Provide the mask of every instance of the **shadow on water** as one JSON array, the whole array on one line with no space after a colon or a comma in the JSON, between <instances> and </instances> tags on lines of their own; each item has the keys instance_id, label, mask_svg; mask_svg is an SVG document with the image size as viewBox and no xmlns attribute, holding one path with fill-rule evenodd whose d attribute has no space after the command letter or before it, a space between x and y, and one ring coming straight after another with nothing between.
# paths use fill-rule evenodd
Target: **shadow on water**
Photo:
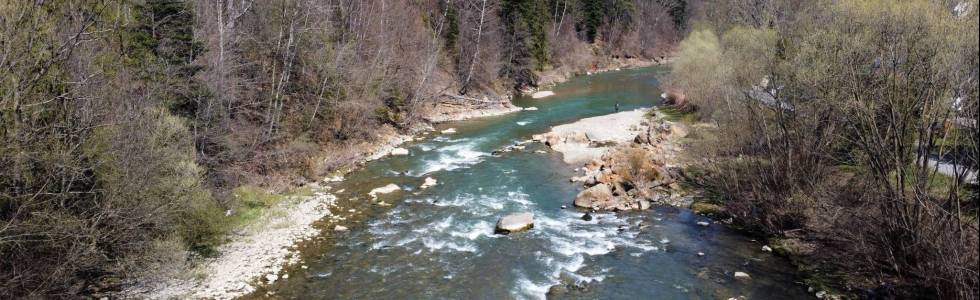
<instances>
[{"instance_id":1,"label":"shadow on water","mask_svg":"<svg viewBox=\"0 0 980 300\"><path fill-rule=\"evenodd\" d=\"M661 92L656 77L668 71L662 66L579 77L552 89L558 95L542 99L516 98L517 106L540 108L507 115L440 125L440 129L454 127L458 133L445 135L434 133L406 146L411 155L373 161L349 175L346 181L331 186L346 214L352 208L353 216L342 222L351 229L347 232L333 232L334 221L324 220L317 225L324 230L320 238L300 244L301 263L287 269L289 276L251 295L299 299L443 299L476 298L485 299L544 298L552 286L566 282L570 288L554 288L554 298L715 299L744 295L753 298L798 298L807 296L788 263L761 251L761 245L718 225L696 226L703 218L683 209L665 208L625 214L601 213L589 222L581 220L582 211L560 208L569 204L582 187L568 181L575 168L562 163L560 156L535 143L522 151L493 155L493 151L548 131L550 127L588 117L613 113L618 102L622 111L658 105ZM493 226L500 216L515 212L533 212L536 226L530 231L509 235L493 235ZM393 183L406 190L380 197L392 206L375 205L366 194L370 189ZM732 271L750 272L754 280L745 284L731 280ZM438 185L424 190L417 188L427 176L438 180Z\"/></svg>"}]
</instances>

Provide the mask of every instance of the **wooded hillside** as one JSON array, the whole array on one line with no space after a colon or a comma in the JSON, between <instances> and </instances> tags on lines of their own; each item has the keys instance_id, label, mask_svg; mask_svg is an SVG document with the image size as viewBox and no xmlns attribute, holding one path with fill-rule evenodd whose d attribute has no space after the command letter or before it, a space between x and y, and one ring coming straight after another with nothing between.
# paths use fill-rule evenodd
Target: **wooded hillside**
<instances>
[{"instance_id":1,"label":"wooded hillside","mask_svg":"<svg viewBox=\"0 0 980 300\"><path fill-rule=\"evenodd\" d=\"M226 215L242 205L228 192L247 183L273 187L315 179L351 161L359 153L349 145L374 139L381 129L407 130L425 122L426 114L445 94L497 99L537 84L539 72L555 69L582 71L617 58L647 58L665 55L679 39L698 4L687 0L432 0L418 1L286 0L264 1L240 0L79 0L75 1L0 1L0 228L0 298L31 296L71 296L113 287L117 279L212 252L229 226Z\"/></svg>"}]
</instances>

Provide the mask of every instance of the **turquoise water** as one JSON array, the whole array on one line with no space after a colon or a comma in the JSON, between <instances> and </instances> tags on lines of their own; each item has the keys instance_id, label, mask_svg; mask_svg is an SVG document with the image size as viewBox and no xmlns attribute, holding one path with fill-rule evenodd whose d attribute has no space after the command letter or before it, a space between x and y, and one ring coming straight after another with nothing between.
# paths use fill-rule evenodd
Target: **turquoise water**
<instances>
[{"instance_id":1,"label":"turquoise water","mask_svg":"<svg viewBox=\"0 0 980 300\"><path fill-rule=\"evenodd\" d=\"M592 221L581 221L582 211L568 207L582 186L568 182L576 166L565 165L558 155L535 143L523 151L492 155L492 151L529 139L532 134L547 132L551 126L572 122L582 118L612 113L617 102L623 111L657 105L660 93L657 77L668 70L660 66L580 77L553 88L558 95L538 100L523 98L515 100L516 105L539 107L538 111L523 111L503 116L445 124L438 129L456 128L457 134L433 134L406 146L411 155L373 161L348 176L347 180L332 187L345 209L354 208L356 216L342 224L351 228L350 232L333 232L334 223L320 222L324 232L320 239L302 245L302 266L288 270L290 277L258 292L284 298L307 299L536 299L545 298L551 286L561 285L550 294L551 298L718 299L741 296L780 299L808 297L788 263L760 250L762 245L717 224L705 228L695 223L708 220L683 209L661 207L641 212L596 214ZM495 235L492 228L499 217L514 212L533 212L536 226L530 231L508 235ZM374 205L365 192L392 182L406 190L379 198L392 206ZM752 274L753 281L746 283L731 280L734 270ZM418 187L426 176L438 179L438 185L421 191Z\"/></svg>"}]
</instances>

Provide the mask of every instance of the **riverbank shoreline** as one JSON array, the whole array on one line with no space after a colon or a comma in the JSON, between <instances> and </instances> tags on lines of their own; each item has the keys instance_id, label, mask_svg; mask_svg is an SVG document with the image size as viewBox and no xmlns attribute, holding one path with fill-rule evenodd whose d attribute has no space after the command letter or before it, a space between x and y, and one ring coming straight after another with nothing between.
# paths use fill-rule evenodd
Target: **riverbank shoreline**
<instances>
[{"instance_id":1,"label":"riverbank shoreline","mask_svg":"<svg viewBox=\"0 0 980 300\"><path fill-rule=\"evenodd\" d=\"M502 115L523 110L511 103L512 96L493 101L483 101L488 105L466 106L456 109L429 111L424 123L405 132L386 130L374 141L356 145L360 150L340 169L327 176L320 182L307 182L304 186L312 189L315 194L309 197L300 197L279 203L267 211L255 223L275 226L252 226L251 230L236 232L227 243L219 247L217 256L195 263L191 271L151 282L135 282L118 295L124 298L159 299L190 298L231 299L246 295L287 275L282 271L298 262L298 257L294 245L319 234L321 230L312 226L316 221L327 218L344 220L345 207L338 207L337 197L330 193L328 185L342 182L345 176L366 163L389 155L402 144L413 141L422 135L433 130L433 125L447 122ZM651 66L655 63L643 63L636 67ZM562 82L575 77L563 77ZM549 84L558 84L557 80Z\"/></svg>"}]
</instances>

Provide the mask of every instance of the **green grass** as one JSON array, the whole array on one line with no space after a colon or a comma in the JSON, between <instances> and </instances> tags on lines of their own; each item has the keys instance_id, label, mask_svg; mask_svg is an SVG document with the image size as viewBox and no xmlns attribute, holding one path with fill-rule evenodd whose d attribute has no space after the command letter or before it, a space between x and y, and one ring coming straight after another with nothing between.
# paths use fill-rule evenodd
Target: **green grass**
<instances>
[{"instance_id":1,"label":"green grass","mask_svg":"<svg viewBox=\"0 0 980 300\"><path fill-rule=\"evenodd\" d=\"M690 112L681 110L674 107L666 106L660 106L662 107L657 107L652 111L663 115L665 120L683 123L689 125L699 122L699 118L694 112Z\"/></svg>"},{"instance_id":2,"label":"green grass","mask_svg":"<svg viewBox=\"0 0 980 300\"><path fill-rule=\"evenodd\" d=\"M945 196L955 184L955 178L936 172L931 168L928 169L925 185L926 193L936 196ZM917 174L919 170L917 166L909 166L906 170L905 185L910 189L917 185L918 181ZM963 198L968 195L964 185L961 185L957 191ZM889 178L893 184L897 181L897 174L892 173Z\"/></svg>"},{"instance_id":3,"label":"green grass","mask_svg":"<svg viewBox=\"0 0 980 300\"><path fill-rule=\"evenodd\" d=\"M270 213L269 209L285 200L312 196L314 192L310 187L299 187L291 189L283 193L270 193L265 190L255 186L249 185L245 185L235 189L232 194L242 204L230 217L229 222L232 228L241 228L256 223L265 214Z\"/></svg>"}]
</instances>

